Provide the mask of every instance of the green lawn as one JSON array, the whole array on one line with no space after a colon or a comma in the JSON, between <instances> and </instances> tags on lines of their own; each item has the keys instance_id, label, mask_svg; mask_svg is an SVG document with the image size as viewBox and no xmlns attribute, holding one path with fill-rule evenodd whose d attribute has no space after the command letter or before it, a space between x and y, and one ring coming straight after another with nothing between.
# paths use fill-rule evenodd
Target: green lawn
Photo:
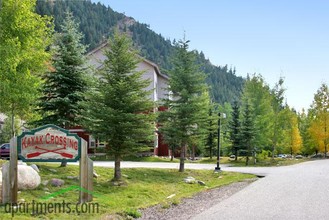
<instances>
[{"instance_id":1,"label":"green lawn","mask_svg":"<svg viewBox=\"0 0 329 220\"><path fill-rule=\"evenodd\" d=\"M252 158L248 158L250 159L249 164L249 166L253 167L257 167L278 166L284 166L291 165L303 162L309 161L309 159L308 158L298 159L284 158L286 159L280 158L274 158L274 160L271 158L261 159L256 162L256 164L253 163ZM238 161L233 160L228 157L221 157L220 163L223 164L227 164L231 166L235 166L240 167L246 166L245 161L246 163L246 158L244 157L238 157ZM210 159L208 158L203 158L200 160L195 162L200 163L205 163L216 164L217 160L217 158Z\"/></svg>"},{"instance_id":2,"label":"green lawn","mask_svg":"<svg viewBox=\"0 0 329 220\"><path fill-rule=\"evenodd\" d=\"M123 161L129 161L144 162L175 162L175 163L179 162L179 158L174 158L173 161L171 161L169 157L165 157L147 156L140 157L134 156L127 156L123 158ZM90 158L94 161L114 161L114 157L110 156L103 155L101 156L96 156Z\"/></svg>"},{"instance_id":3,"label":"green lawn","mask_svg":"<svg viewBox=\"0 0 329 220\"><path fill-rule=\"evenodd\" d=\"M268 157L269 158L258 160L256 164L253 164L252 159L251 157L250 160L249 166L282 166L291 165L307 161L310 159L306 158L300 159L295 159L285 158L287 159L279 158L274 158L274 161L273 159ZM172 161L167 157L161 157L147 156L143 157L129 156L130 157L126 157L122 160L126 161L149 162L174 162L177 163L179 162L179 158L174 158L174 160ZM222 164L228 164L231 166L246 166L245 163L246 158L244 157L238 157L238 160L236 161L233 160L228 157L221 157L220 162ZM198 160L187 160L184 162L189 163L194 163L213 164L215 165L217 161L217 157L213 157L211 160L208 156L203 158L198 158ZM91 158L94 160L107 161L113 161L113 158L104 156L100 157Z\"/></svg>"},{"instance_id":4,"label":"green lawn","mask_svg":"<svg viewBox=\"0 0 329 220\"><path fill-rule=\"evenodd\" d=\"M16 219L99 219L111 215L118 214L124 216L128 213L134 216L138 215L138 209L143 208L157 204L162 204L163 208L170 206L170 204L176 204L180 202L181 198L191 196L198 192L225 185L235 182L254 177L254 175L224 172L219 174L212 171L198 170L188 170L184 173L180 173L175 170L153 169L123 169L122 173L127 184L126 186L113 186L109 181L113 175L113 169L107 168L95 167L96 172L101 176L94 180L94 191L93 189L94 198L93 203L98 203L99 207L99 213L91 214L80 214L75 213L67 214L58 214L52 213L31 215L31 211L25 214L19 213L14 214ZM49 164L40 163L40 173L42 180L48 180L52 178L60 178L65 180L65 185L61 187L46 186L49 190L49 193L55 193L73 186L78 186L79 182L76 180L67 179L67 176L78 176L78 166L70 166L63 168L58 167L60 164ZM62 203L64 199L66 203L70 202L74 205L78 199L78 190L69 190L58 195L46 194L45 187L42 185L35 190L31 190L23 191L18 194L18 199L24 199L26 203L38 202L55 203ZM198 184L185 184L182 179L191 176L206 183L206 187ZM11 214L5 214L5 207L1 207L0 219L6 219L11 217ZM166 198L172 194L176 194L171 199ZM48 169L56 169L56 174Z\"/></svg>"}]
</instances>

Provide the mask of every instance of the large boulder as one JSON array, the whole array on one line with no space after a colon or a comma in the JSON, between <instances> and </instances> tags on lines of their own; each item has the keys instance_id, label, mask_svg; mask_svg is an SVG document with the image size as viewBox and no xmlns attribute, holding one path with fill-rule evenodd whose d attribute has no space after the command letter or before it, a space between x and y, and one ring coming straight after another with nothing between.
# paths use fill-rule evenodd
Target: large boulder
<instances>
[{"instance_id":1,"label":"large boulder","mask_svg":"<svg viewBox=\"0 0 329 220\"><path fill-rule=\"evenodd\" d=\"M20 190L33 189L37 188L40 184L41 183L41 179L37 171L32 168L32 167L24 165L18 165L18 189Z\"/></svg>"}]
</instances>

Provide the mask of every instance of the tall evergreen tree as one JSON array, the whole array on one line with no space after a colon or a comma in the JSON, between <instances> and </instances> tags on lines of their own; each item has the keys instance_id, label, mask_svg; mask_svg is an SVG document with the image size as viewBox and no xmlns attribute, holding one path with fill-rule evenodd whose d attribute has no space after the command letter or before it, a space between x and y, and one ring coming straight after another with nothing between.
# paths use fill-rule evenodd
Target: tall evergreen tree
<instances>
[{"instance_id":1,"label":"tall evergreen tree","mask_svg":"<svg viewBox=\"0 0 329 220\"><path fill-rule=\"evenodd\" d=\"M241 125L239 117L240 115L240 110L239 106L237 102L234 102L232 114L232 118L230 122L229 123L229 129L230 139L232 143L232 149L235 155L235 160L237 160L238 155L238 151L241 145L241 133L240 135L241 129Z\"/></svg>"},{"instance_id":2,"label":"tall evergreen tree","mask_svg":"<svg viewBox=\"0 0 329 220\"><path fill-rule=\"evenodd\" d=\"M78 103L83 100L83 93L86 89L85 75L86 73L86 64L84 56L85 46L81 44L82 34L78 30L78 24L74 22L73 17L71 12L67 12L66 17L62 26L62 33L57 33L53 47L52 71L47 73L44 78L44 85L42 89L42 96L38 104L39 108L38 109L42 116L42 117L39 121L35 122L37 125L50 124L54 124L61 127L66 128L80 124L77 120L81 113L81 107Z\"/></svg>"},{"instance_id":3,"label":"tall evergreen tree","mask_svg":"<svg viewBox=\"0 0 329 220\"><path fill-rule=\"evenodd\" d=\"M249 103L247 102L244 107L243 115L243 119L241 125L241 139L243 143L242 146L246 149L247 153L246 161L246 165L249 165L249 156L250 156L252 151L253 143L255 136L255 131L254 124L250 107Z\"/></svg>"},{"instance_id":4,"label":"tall evergreen tree","mask_svg":"<svg viewBox=\"0 0 329 220\"><path fill-rule=\"evenodd\" d=\"M120 181L121 177L121 170L120 165L123 157L137 151L142 147L147 145L151 145L154 138L154 122L155 118L153 112L154 104L149 97L152 91L147 91L146 88L151 81L142 79L143 71L136 71L137 65L140 61L135 50L132 49L132 43L130 39L123 34L116 32L109 42L110 49L105 52L106 58L104 62L104 67L96 73L99 78L96 79L96 87L87 95L87 99L85 103L86 108L84 125L94 136L108 143L109 147L108 153L115 156L115 169L113 181Z\"/></svg>"},{"instance_id":5,"label":"tall evergreen tree","mask_svg":"<svg viewBox=\"0 0 329 220\"><path fill-rule=\"evenodd\" d=\"M248 103L250 108L252 111L252 116L256 132L255 133L254 143L259 147L262 148L266 147L271 146L271 138L273 134L272 130L274 122L273 121L274 115L273 111L272 102L273 97L271 94L271 90L270 88L261 75L254 75L250 78L248 78L245 84L241 101L243 107Z\"/></svg>"},{"instance_id":6,"label":"tall evergreen tree","mask_svg":"<svg viewBox=\"0 0 329 220\"><path fill-rule=\"evenodd\" d=\"M161 130L164 134L164 138L178 141L177 145L180 147L180 164L179 171L184 173L184 162L187 148L189 143L191 143L194 137L200 135L200 127L203 126L207 116L207 106L205 98L206 96L202 93L207 90L204 73L200 72L197 65L195 63L195 53L191 51L188 51L188 45L189 41L180 41L176 46L177 51L173 63L173 70L170 72L169 77L170 96L164 101L169 110L161 113L162 120L165 117Z\"/></svg>"},{"instance_id":7,"label":"tall evergreen tree","mask_svg":"<svg viewBox=\"0 0 329 220\"><path fill-rule=\"evenodd\" d=\"M85 74L86 76L86 61L84 55L85 49L86 47L81 43L82 35L78 30L78 24L73 20L73 16L71 12L67 12L66 17L62 26L62 33L56 34L55 42L53 46L54 52L52 63L51 71L45 74L44 83L42 90L42 96L38 104L38 110L41 114L41 119L35 122L36 125L53 124L67 129L73 126L80 124L78 119L81 114L81 107L79 103L84 99L83 93L86 89ZM66 166L63 162L61 166Z\"/></svg>"},{"instance_id":8,"label":"tall evergreen tree","mask_svg":"<svg viewBox=\"0 0 329 220\"><path fill-rule=\"evenodd\" d=\"M215 143L217 129L218 128L217 121L217 114L215 113L214 106L215 105L211 104L209 110L207 122L208 123L207 128L207 135L206 146L206 150L208 150L210 159L212 159L214 148L215 150L216 142Z\"/></svg>"}]
</instances>

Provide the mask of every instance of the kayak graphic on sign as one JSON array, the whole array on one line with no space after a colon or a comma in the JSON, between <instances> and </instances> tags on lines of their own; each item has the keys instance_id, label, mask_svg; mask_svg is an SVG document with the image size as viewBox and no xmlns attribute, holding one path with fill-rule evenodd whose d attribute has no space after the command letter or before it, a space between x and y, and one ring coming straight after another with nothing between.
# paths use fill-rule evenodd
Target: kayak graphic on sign
<instances>
[{"instance_id":1,"label":"kayak graphic on sign","mask_svg":"<svg viewBox=\"0 0 329 220\"><path fill-rule=\"evenodd\" d=\"M19 158L25 161L30 161L39 162L37 161L55 162L68 161L66 162L76 161L80 159L81 139L76 134L68 133L70 132L54 125L47 125L28 132L24 132L23 134L19 136L17 141Z\"/></svg>"}]
</instances>

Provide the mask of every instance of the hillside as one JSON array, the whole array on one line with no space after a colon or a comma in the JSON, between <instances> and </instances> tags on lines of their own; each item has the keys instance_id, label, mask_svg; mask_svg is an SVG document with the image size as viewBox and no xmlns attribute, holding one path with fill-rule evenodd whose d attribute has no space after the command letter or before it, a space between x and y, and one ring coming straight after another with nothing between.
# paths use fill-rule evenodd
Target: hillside
<instances>
[{"instance_id":1,"label":"hillside","mask_svg":"<svg viewBox=\"0 0 329 220\"><path fill-rule=\"evenodd\" d=\"M146 58L159 65L162 72L166 73L171 67L170 59L174 51L173 42L156 33L150 29L148 25L137 22L132 18L120 13L114 11L110 8L99 3L95 4L87 0L83 1L48 0L38 0L36 11L42 15L49 15L53 16L55 25L55 30L60 32L60 25L63 20L65 12L68 8L73 12L77 22L79 22L81 32L85 35L84 44L88 45L88 49L91 50L108 38L115 27L119 27L123 31L129 32L132 37L135 47L139 49L141 55ZM212 65L210 61L205 59L205 55L201 52L195 51L197 57L197 61L203 71L207 74L207 82L211 88L211 95L214 101L222 104L226 102L232 103L235 100L239 99L242 89L244 81L242 77L236 77L235 71L225 66L218 66Z\"/></svg>"}]
</instances>

